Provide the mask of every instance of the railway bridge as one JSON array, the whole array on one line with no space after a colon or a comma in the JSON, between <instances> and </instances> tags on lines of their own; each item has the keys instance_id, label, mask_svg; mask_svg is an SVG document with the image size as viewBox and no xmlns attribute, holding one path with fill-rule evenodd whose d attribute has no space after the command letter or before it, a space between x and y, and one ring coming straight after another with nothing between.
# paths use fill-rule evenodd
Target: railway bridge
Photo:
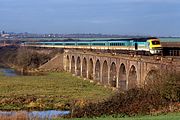
<instances>
[{"instance_id":1,"label":"railway bridge","mask_svg":"<svg viewBox=\"0 0 180 120\"><path fill-rule=\"evenodd\" d=\"M70 72L75 75L83 77L83 78L92 80L103 85L125 90L136 87L140 87L147 83L148 81L152 81L158 78L162 73L167 72L177 72L180 68L180 61L172 58L163 57L159 56L149 56L131 55L113 54L107 53L101 54L103 53L97 53L87 52L77 51L65 50L64 55L63 62L64 66L64 70Z\"/></svg>"}]
</instances>

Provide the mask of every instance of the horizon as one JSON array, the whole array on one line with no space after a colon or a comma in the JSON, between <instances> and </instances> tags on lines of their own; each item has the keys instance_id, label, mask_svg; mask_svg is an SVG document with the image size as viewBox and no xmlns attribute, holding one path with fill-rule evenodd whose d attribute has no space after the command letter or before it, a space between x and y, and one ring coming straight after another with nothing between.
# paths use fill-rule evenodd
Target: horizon
<instances>
[{"instance_id":1,"label":"horizon","mask_svg":"<svg viewBox=\"0 0 180 120\"><path fill-rule=\"evenodd\" d=\"M94 35L109 36L118 36L127 37L129 36L132 37L130 36L134 37L132 36L137 37L168 37L166 38L171 37L180 37L180 36L160 36L146 35L136 34L138 35L132 35L128 34L130 35L124 34L112 34L104 33L106 34L102 33L37 33L23 32L18 32L8 31L0 30L0 35L4 33L1 32L6 32L3 34L13 34L11 35L16 34L27 34L34 35L32 34L37 35L52 35L50 34L55 35Z\"/></svg>"},{"instance_id":2,"label":"horizon","mask_svg":"<svg viewBox=\"0 0 180 120\"><path fill-rule=\"evenodd\" d=\"M147 36L180 36L180 21L179 23L180 15L180 0L116 0L101 0L97 1L93 0L92 1L84 0L48 0L44 1L40 0L1 0L0 9L0 16L1 14L0 23L0 29L6 31L11 31L17 33L26 33L24 32L39 34L51 34L49 33L58 34L103 34L128 35L132 36L136 35Z\"/></svg>"}]
</instances>

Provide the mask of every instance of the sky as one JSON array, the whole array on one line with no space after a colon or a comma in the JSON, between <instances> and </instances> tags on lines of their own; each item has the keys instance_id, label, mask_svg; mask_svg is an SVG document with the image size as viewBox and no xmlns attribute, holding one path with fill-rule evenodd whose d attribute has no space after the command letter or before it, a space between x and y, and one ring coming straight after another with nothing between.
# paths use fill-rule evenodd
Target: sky
<instances>
[{"instance_id":1,"label":"sky","mask_svg":"<svg viewBox=\"0 0 180 120\"><path fill-rule=\"evenodd\" d=\"M163 36L180 36L180 0L0 0L0 31L2 30L10 32L18 32L41 33L60 33L64 34L79 33L95 33L110 34L133 35L140 35Z\"/></svg>"}]
</instances>

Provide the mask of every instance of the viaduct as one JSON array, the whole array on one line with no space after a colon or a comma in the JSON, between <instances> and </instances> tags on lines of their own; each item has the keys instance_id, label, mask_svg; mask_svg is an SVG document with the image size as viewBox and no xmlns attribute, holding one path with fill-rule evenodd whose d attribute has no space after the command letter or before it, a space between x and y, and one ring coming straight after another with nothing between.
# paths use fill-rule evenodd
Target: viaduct
<instances>
[{"instance_id":1,"label":"viaduct","mask_svg":"<svg viewBox=\"0 0 180 120\"><path fill-rule=\"evenodd\" d=\"M152 81L158 78L159 75L161 74L165 71L166 73L171 72L177 72L180 68L180 61L172 58L167 58L159 56L151 56L129 55L125 55L105 53L96 53L79 51L65 50L63 54L63 64L64 70L70 72L76 76L80 76L86 79L89 79L101 84L119 89L125 90L136 87L140 87L149 82L147 81Z\"/></svg>"}]
</instances>

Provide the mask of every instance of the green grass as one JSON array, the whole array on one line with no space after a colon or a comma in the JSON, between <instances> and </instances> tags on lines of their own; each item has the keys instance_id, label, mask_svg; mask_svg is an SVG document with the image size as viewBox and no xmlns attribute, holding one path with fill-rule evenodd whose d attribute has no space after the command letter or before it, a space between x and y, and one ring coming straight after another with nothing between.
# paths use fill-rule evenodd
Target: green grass
<instances>
[{"instance_id":1,"label":"green grass","mask_svg":"<svg viewBox=\"0 0 180 120\"><path fill-rule=\"evenodd\" d=\"M68 104L72 103L72 101L95 101L104 99L110 96L113 92L109 89L102 87L104 86L93 84L95 83L91 83L87 80L83 80L79 78L75 77L73 77L70 73L66 73L65 72L61 73L49 73L48 75L42 76L24 76L8 77L0 75L0 109L2 110L23 109L67 109L69 108Z\"/></svg>"},{"instance_id":2,"label":"green grass","mask_svg":"<svg viewBox=\"0 0 180 120\"><path fill-rule=\"evenodd\" d=\"M150 116L151 115L143 116L128 117L118 117L120 118L116 117L109 116L105 117L93 118L80 118L66 119L62 119L65 120L180 120L180 113L171 113L164 115ZM59 119L54 119L57 120Z\"/></svg>"}]
</instances>

